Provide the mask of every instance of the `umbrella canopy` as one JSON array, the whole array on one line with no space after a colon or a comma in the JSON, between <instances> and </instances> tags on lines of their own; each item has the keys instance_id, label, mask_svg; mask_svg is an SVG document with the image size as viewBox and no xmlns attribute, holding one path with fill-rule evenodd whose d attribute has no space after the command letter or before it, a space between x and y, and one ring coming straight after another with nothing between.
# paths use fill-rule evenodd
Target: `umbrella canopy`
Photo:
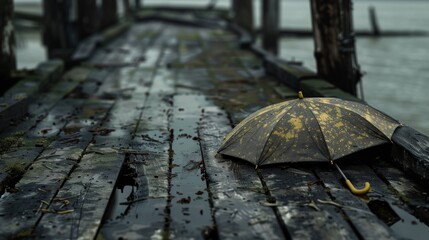
<instances>
[{"instance_id":1,"label":"umbrella canopy","mask_svg":"<svg viewBox=\"0 0 429 240\"><path fill-rule=\"evenodd\" d=\"M363 149L389 142L394 131L401 123L365 104L333 98L303 98L300 92L300 98L272 105L259 110L245 119L234 128L232 132L227 135L218 153L246 160L258 166L270 164L290 162L330 162Z\"/></svg>"}]
</instances>

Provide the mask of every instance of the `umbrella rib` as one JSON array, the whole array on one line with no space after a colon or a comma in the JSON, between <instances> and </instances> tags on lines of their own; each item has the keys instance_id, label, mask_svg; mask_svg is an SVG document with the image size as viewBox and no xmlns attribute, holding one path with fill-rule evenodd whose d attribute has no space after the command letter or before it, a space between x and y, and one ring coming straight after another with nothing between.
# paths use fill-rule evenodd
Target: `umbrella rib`
<instances>
[{"instance_id":1,"label":"umbrella rib","mask_svg":"<svg viewBox=\"0 0 429 240\"><path fill-rule=\"evenodd\" d=\"M274 130L281 121L281 119L297 105L300 100L297 100L288 110L284 112L282 117L275 123L268 137L267 136L267 141L265 142L260 155L258 158L258 164L256 165L260 165L261 162L259 162L261 159L266 147L267 147L268 141L272 135Z\"/></svg>"},{"instance_id":2,"label":"umbrella rib","mask_svg":"<svg viewBox=\"0 0 429 240\"><path fill-rule=\"evenodd\" d=\"M328 153L328 160L331 161L333 160L331 156L331 154L329 150L329 148L327 144L326 139L320 125L317 120L317 118L314 113L310 110L310 108L304 100L304 103L309 110L308 110L314 118L320 131L322 137L322 141L324 144ZM312 137L313 143L314 141Z\"/></svg>"}]
</instances>

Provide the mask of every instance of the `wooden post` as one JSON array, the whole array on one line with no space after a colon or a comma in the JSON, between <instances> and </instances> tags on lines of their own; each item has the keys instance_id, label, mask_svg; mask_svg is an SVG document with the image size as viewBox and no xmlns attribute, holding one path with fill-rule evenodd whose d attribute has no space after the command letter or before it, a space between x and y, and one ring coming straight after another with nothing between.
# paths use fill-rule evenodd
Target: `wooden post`
<instances>
[{"instance_id":1,"label":"wooden post","mask_svg":"<svg viewBox=\"0 0 429 240\"><path fill-rule=\"evenodd\" d=\"M7 90L10 86L14 84L11 77L11 72L16 69L15 43L15 38L13 22L13 0L0 0L0 63L0 75L1 83L0 92Z\"/></svg>"},{"instance_id":2,"label":"wooden post","mask_svg":"<svg viewBox=\"0 0 429 240\"><path fill-rule=\"evenodd\" d=\"M77 2L78 22L78 26L79 36L80 40L93 34L98 30L99 19L98 16L98 10L96 0L78 0Z\"/></svg>"},{"instance_id":3,"label":"wooden post","mask_svg":"<svg viewBox=\"0 0 429 240\"><path fill-rule=\"evenodd\" d=\"M118 18L117 9L117 1L115 0L103 0L102 3L102 13L101 28L104 29L105 29L111 26L116 23L117 23Z\"/></svg>"},{"instance_id":4,"label":"wooden post","mask_svg":"<svg viewBox=\"0 0 429 240\"><path fill-rule=\"evenodd\" d=\"M315 48L315 56L317 64L317 70L319 75L341 89L356 96L356 85L360 79L361 75L357 62L356 57L354 36L352 30L352 17L351 10L352 4L350 0L327 0L323 1L311 0L312 19Z\"/></svg>"},{"instance_id":5,"label":"wooden post","mask_svg":"<svg viewBox=\"0 0 429 240\"><path fill-rule=\"evenodd\" d=\"M73 5L72 0L44 0L43 3L44 16L44 20L43 43L47 46L48 50L48 58L58 58L67 59L72 52L74 47L78 44L78 33L74 22L72 18L71 13Z\"/></svg>"},{"instance_id":6,"label":"wooden post","mask_svg":"<svg viewBox=\"0 0 429 240\"><path fill-rule=\"evenodd\" d=\"M372 6L370 6L369 9L369 13L370 21L372 32L374 36L378 36L380 35L380 31L377 19L376 11L374 7Z\"/></svg>"},{"instance_id":7,"label":"wooden post","mask_svg":"<svg viewBox=\"0 0 429 240\"><path fill-rule=\"evenodd\" d=\"M262 44L264 49L277 55L279 50L278 45L278 36L279 22L280 4L280 0L262 0L262 6L263 4L262 11L263 9L262 16Z\"/></svg>"},{"instance_id":8,"label":"wooden post","mask_svg":"<svg viewBox=\"0 0 429 240\"><path fill-rule=\"evenodd\" d=\"M140 10L141 6L141 0L135 0L135 8L137 12Z\"/></svg>"},{"instance_id":9,"label":"wooden post","mask_svg":"<svg viewBox=\"0 0 429 240\"><path fill-rule=\"evenodd\" d=\"M233 0L234 21L235 23L247 31L253 36L253 0Z\"/></svg>"},{"instance_id":10,"label":"wooden post","mask_svg":"<svg viewBox=\"0 0 429 240\"><path fill-rule=\"evenodd\" d=\"M123 0L124 11L124 15L125 17L129 17L133 14L132 13L129 0Z\"/></svg>"}]
</instances>

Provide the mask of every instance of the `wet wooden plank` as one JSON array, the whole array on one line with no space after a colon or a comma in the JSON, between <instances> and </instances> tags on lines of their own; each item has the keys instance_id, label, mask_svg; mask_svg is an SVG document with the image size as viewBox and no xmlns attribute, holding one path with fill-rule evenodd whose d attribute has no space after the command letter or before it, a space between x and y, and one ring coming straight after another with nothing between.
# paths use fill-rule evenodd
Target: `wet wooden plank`
<instances>
[{"instance_id":1,"label":"wet wooden plank","mask_svg":"<svg viewBox=\"0 0 429 240\"><path fill-rule=\"evenodd\" d=\"M145 53L158 37L161 32L157 25L150 25L144 26L140 26L134 27L123 33L123 37L115 39L113 42L106 46L99 48L88 62L90 64L103 67L104 66L116 67L137 65L142 62L144 63L148 57Z\"/></svg>"},{"instance_id":2,"label":"wet wooden plank","mask_svg":"<svg viewBox=\"0 0 429 240\"><path fill-rule=\"evenodd\" d=\"M109 152L102 153L104 154L91 153L84 155L64 185L55 197L59 201L55 201L49 206L48 211L54 212L45 214L36 228L37 235L52 239L58 236L67 236L71 239L76 239L80 238L89 239L94 237L97 231L114 186L114 183L120 170L124 156L113 151ZM71 203L63 208L60 207L64 204L60 199L66 199ZM97 148L88 148L89 151L102 152ZM59 211L67 211L67 214L55 213Z\"/></svg>"},{"instance_id":3,"label":"wet wooden plank","mask_svg":"<svg viewBox=\"0 0 429 240\"><path fill-rule=\"evenodd\" d=\"M103 39L101 36L96 34L92 36L88 37L79 43L79 44L71 57L72 61L83 61L88 59L93 53L96 49L98 44L99 45L102 43Z\"/></svg>"},{"instance_id":4,"label":"wet wooden plank","mask_svg":"<svg viewBox=\"0 0 429 240\"><path fill-rule=\"evenodd\" d=\"M400 203L404 203L408 206L404 206L405 210L419 219L428 225L429 223L429 215L427 214L429 211L429 207L428 190L419 184L417 180L411 177L385 160L381 160L371 164L371 166L380 178L384 180L388 187L391 191L393 196L400 199Z\"/></svg>"},{"instance_id":5,"label":"wet wooden plank","mask_svg":"<svg viewBox=\"0 0 429 240\"><path fill-rule=\"evenodd\" d=\"M161 237L166 235L165 228L166 219L164 215L167 204L169 186L168 179L169 172L170 138L169 121L171 117L172 101L171 97L174 92L174 78L169 71L158 69L155 76L143 110L139 124L136 130L131 148L139 150L143 154L130 154L130 158L128 162L129 167L135 170L135 183L133 197L131 201L124 211L118 212L120 215L112 215L110 212L101 228L99 235L106 239L130 238L149 239L155 237Z\"/></svg>"},{"instance_id":6,"label":"wet wooden plank","mask_svg":"<svg viewBox=\"0 0 429 240\"><path fill-rule=\"evenodd\" d=\"M11 127L0 133L0 138L2 139L9 138L17 133L27 132L27 137L34 138L34 136L48 134L51 130L59 128L61 125L55 126L57 122L51 120L46 122L45 120L50 112L56 112L68 109L68 104L64 105L66 103L61 100L64 96L71 92L78 84L84 80L91 70L87 68L77 68L70 71L63 76L60 82L53 86L49 93L43 93L35 97L33 102L29 106L28 113L28 118L24 121L20 122L15 126ZM47 128L37 127L41 124L45 124ZM36 128L41 131L38 135L35 129ZM48 122L53 126L48 126ZM61 113L57 114L60 118ZM39 134L43 132L45 134Z\"/></svg>"},{"instance_id":7,"label":"wet wooden plank","mask_svg":"<svg viewBox=\"0 0 429 240\"><path fill-rule=\"evenodd\" d=\"M39 95L35 96L34 100L29 106L27 114L29 118L22 122L20 122L15 126L9 128L5 130L0 133L1 138L7 137L9 135L13 134L18 131L23 131L25 132L34 127L45 118L48 113L60 100L62 98L69 93L80 83L85 80L91 69L87 68L78 67L66 73L58 83L51 88L49 93L43 93Z\"/></svg>"},{"instance_id":8,"label":"wet wooden plank","mask_svg":"<svg viewBox=\"0 0 429 240\"><path fill-rule=\"evenodd\" d=\"M333 168L315 169L317 176L322 180L327 192L331 195L331 199L322 199L328 201L327 204L338 204L342 206L341 209L348 218L353 226L362 238L369 239L398 239L398 236L384 223L375 215L370 210L368 206L357 196L353 195L343 183L342 179L339 173ZM350 171L348 176L352 182L360 177L359 173L351 174ZM346 166L341 166L346 170ZM365 181L365 179L360 179L361 180Z\"/></svg>"},{"instance_id":9,"label":"wet wooden plank","mask_svg":"<svg viewBox=\"0 0 429 240\"><path fill-rule=\"evenodd\" d=\"M319 204L318 200L329 199L329 195L325 192L321 183L316 177L311 170L311 166L306 168L295 166L273 166L260 169L261 174L271 194L276 200L274 203L277 209L278 213L286 227L288 235L291 239L359 239L352 228L344 218L342 213L335 206Z\"/></svg>"},{"instance_id":10,"label":"wet wooden plank","mask_svg":"<svg viewBox=\"0 0 429 240\"><path fill-rule=\"evenodd\" d=\"M86 149L84 155L55 197L60 199L78 196L70 200L70 204L66 208L72 212L68 215L54 214L45 214L35 230L42 235L51 238L61 235L66 235L73 239L80 237L85 238L94 238L97 232L111 195L125 157L124 149L129 149L128 144L132 137L135 126L139 118L141 109L144 103L144 99L138 97L128 100L118 100L101 126L92 130L94 136L91 140L92 143ZM63 203L58 202L54 202L48 207L52 211L57 211Z\"/></svg>"},{"instance_id":11,"label":"wet wooden plank","mask_svg":"<svg viewBox=\"0 0 429 240\"><path fill-rule=\"evenodd\" d=\"M419 234L429 234L429 228L423 224L428 223L429 217L424 213L429 210L428 206L429 202L427 198L424 194L424 189L421 188L413 189L414 184L404 187L409 190L397 191L388 181L383 175L389 175L390 173L389 169L394 167L388 165L380 159L374 159L371 165L382 166L386 166L385 169L376 167L376 172L371 168L366 165L360 164L348 165L345 170L346 175L357 176L355 181L368 181L371 185L371 190L367 195L367 204L374 213L384 222L391 227L397 235L403 238L410 237L410 232L415 232ZM409 183L411 179L404 179L401 183ZM420 224L419 220L423 221ZM400 173L399 169L396 170Z\"/></svg>"},{"instance_id":12,"label":"wet wooden plank","mask_svg":"<svg viewBox=\"0 0 429 240\"><path fill-rule=\"evenodd\" d=\"M0 100L1 105L0 108L0 131L2 131L8 127L13 126L17 122L18 122L24 117L28 110L29 105L32 99L27 94L23 93L24 94L18 94L11 97L1 97Z\"/></svg>"},{"instance_id":13,"label":"wet wooden plank","mask_svg":"<svg viewBox=\"0 0 429 240\"><path fill-rule=\"evenodd\" d=\"M426 183L424 184L429 184L429 137L407 126L404 126L397 129L392 137L392 141L396 143L394 149L393 154L393 158L404 170L412 173Z\"/></svg>"},{"instance_id":14,"label":"wet wooden plank","mask_svg":"<svg viewBox=\"0 0 429 240\"><path fill-rule=\"evenodd\" d=\"M50 145L36 160L15 187L20 191L1 197L0 206L1 218L6 219L11 225L2 225L0 231L3 237L8 237L17 236L23 233L32 235L35 225L43 215L43 209L47 209L49 204L56 201L54 198L58 189L67 178L70 172L75 166L76 162L81 158L81 154L92 139L90 130L98 125L101 120L113 103L99 100L98 102L91 101L87 102L75 116L83 123L87 121L87 124L71 129L64 128L60 133L59 138ZM87 108L94 108L99 111L88 112ZM25 215L25 221L22 219Z\"/></svg>"},{"instance_id":15,"label":"wet wooden plank","mask_svg":"<svg viewBox=\"0 0 429 240\"><path fill-rule=\"evenodd\" d=\"M63 62L59 60L51 60L39 64L35 71L17 83L5 92L0 99L0 130L2 131L17 123L28 114L30 105L34 100L35 96L42 91L50 88L55 83L59 81L63 72Z\"/></svg>"},{"instance_id":16,"label":"wet wooden plank","mask_svg":"<svg viewBox=\"0 0 429 240\"><path fill-rule=\"evenodd\" d=\"M113 70L112 69L102 68L98 68L100 69L95 69L89 73L87 77L84 82L74 89L67 97L72 98L91 98L103 84L106 78L111 74Z\"/></svg>"},{"instance_id":17,"label":"wet wooden plank","mask_svg":"<svg viewBox=\"0 0 429 240\"><path fill-rule=\"evenodd\" d=\"M185 238L198 237L203 237L206 230L212 228L214 224L212 220L206 181L204 174L204 170L200 148L198 140L197 131L201 111L206 103L204 95L185 94L187 95L175 95L173 98L173 107L172 118L170 126L173 136L171 146L172 156L170 170L171 174L169 195L170 201L167 210L169 213L169 231L172 236L180 236Z\"/></svg>"},{"instance_id":18,"label":"wet wooden plank","mask_svg":"<svg viewBox=\"0 0 429 240\"><path fill-rule=\"evenodd\" d=\"M83 104L83 100L63 100L56 105L37 126L31 129L19 129L13 134L8 134L1 140L2 148L2 152L0 164L0 176L1 190L4 191L4 188L13 187L13 182L10 182L10 178L13 173L11 170L18 167L23 173L41 152L58 136L61 129L63 127L71 120L70 118L76 110Z\"/></svg>"},{"instance_id":19,"label":"wet wooden plank","mask_svg":"<svg viewBox=\"0 0 429 240\"><path fill-rule=\"evenodd\" d=\"M94 96L105 99L115 99L120 98L125 99L129 99L139 94L144 94L148 91L148 87L151 83L150 79L154 71L154 69L153 69L134 66L130 67L122 67L116 69L104 79L103 83L98 89Z\"/></svg>"},{"instance_id":20,"label":"wet wooden plank","mask_svg":"<svg viewBox=\"0 0 429 240\"><path fill-rule=\"evenodd\" d=\"M210 82L211 78L210 74L206 68L181 68L179 69L175 69L176 75L176 80L175 84L176 88L176 92L181 94L186 93L197 93L206 92L213 88L213 84ZM201 84L202 81L205 84Z\"/></svg>"},{"instance_id":21,"label":"wet wooden plank","mask_svg":"<svg viewBox=\"0 0 429 240\"><path fill-rule=\"evenodd\" d=\"M267 197L264 193L264 190L260 180L253 166L241 162L237 163L217 155L216 152L226 134L231 131L230 122L225 112L217 107L205 107L199 129L199 135L204 162L211 199L216 226L213 234L221 239L239 238L242 239L284 239L285 237L272 209L268 207L261 206L260 202L265 202Z\"/></svg>"},{"instance_id":22,"label":"wet wooden plank","mask_svg":"<svg viewBox=\"0 0 429 240\"><path fill-rule=\"evenodd\" d=\"M94 236L98 228L105 210L115 182L121 168L125 155L122 149L129 149L129 142L133 135L144 104L145 97L142 93L147 92L148 86L144 86L137 89L131 89L131 92L137 91L140 94L130 99L120 99L116 102L113 110L103 125L90 131L95 135L91 140L92 144L86 151L91 157L84 157L81 164L79 164L59 193L65 195L81 191L85 191L86 200L90 200L83 205L79 205L82 201L80 198L72 199L75 204L73 211L78 211L85 213L77 215L80 220L65 218L71 221L65 221L67 225L60 229L55 227L61 224L64 219L57 216L51 216L47 215L41 222L37 230L39 232L43 231L47 236L53 236L59 231L62 233L66 232L73 236L82 234L87 237ZM133 78L126 74L121 73L123 69L116 69L114 72L102 70L88 77L89 81L80 89L85 95L89 95L89 93L103 89L107 91L113 91L115 84L109 84L109 82L102 82L106 77L111 79L113 74L119 73L120 79L118 79L117 84L135 84L142 80L139 78ZM99 189L96 192L83 190L79 184L83 182L95 186ZM90 176L96 176L104 179L103 181L95 180ZM60 203L51 205L51 210L57 208ZM90 201L100 198L104 201ZM75 226L83 226L76 230ZM102 175L96 175L101 171ZM55 224L48 224L53 221ZM94 165L99 168L93 168Z\"/></svg>"}]
</instances>

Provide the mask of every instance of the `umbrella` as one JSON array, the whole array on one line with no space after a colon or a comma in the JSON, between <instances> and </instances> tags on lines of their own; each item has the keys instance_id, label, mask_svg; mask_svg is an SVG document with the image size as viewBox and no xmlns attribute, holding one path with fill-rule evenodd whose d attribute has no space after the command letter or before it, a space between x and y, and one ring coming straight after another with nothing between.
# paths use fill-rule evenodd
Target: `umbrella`
<instances>
[{"instance_id":1,"label":"umbrella","mask_svg":"<svg viewBox=\"0 0 429 240\"><path fill-rule=\"evenodd\" d=\"M258 166L279 163L308 162L329 162L335 165L342 175L350 189L358 195L369 191L369 183L365 183L364 189L359 190L354 187L334 161L358 151L389 142L394 131L401 124L383 113L367 105L356 102L343 100L335 98L304 98L300 91L299 98L268 106L252 114L237 125L226 137L218 153L246 160Z\"/></svg>"}]
</instances>

